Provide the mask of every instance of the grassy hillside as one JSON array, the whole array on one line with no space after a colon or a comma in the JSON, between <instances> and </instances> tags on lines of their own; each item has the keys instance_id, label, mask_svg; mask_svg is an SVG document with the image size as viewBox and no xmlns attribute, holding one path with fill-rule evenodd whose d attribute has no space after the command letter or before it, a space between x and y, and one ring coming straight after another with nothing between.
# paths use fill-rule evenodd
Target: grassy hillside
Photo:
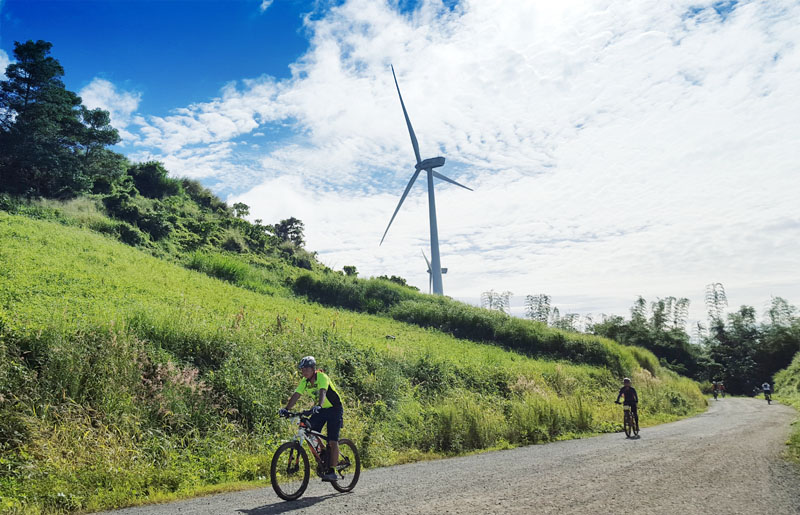
<instances>
[{"instance_id":1,"label":"grassy hillside","mask_svg":"<svg viewBox=\"0 0 800 515\"><path fill-rule=\"evenodd\" d=\"M276 264L250 263L245 267L207 253L194 254L194 271L157 258L105 236L73 226L0 213L0 510L92 510L264 480L272 450L290 432L275 414L299 379L294 366L300 356L312 353L343 389L346 405L344 434L357 442L369 466L570 437L578 434L618 430L620 414L613 402L621 374L631 374L642 399L640 413L644 424L669 420L699 411L706 404L695 383L660 369L652 353L595 338L587 348L598 347L618 365L601 367L594 358L574 362L529 358L538 352L517 353L393 319L327 307L291 296L286 286L295 284ZM546 355L557 356L558 331L534 328L553 341ZM228 267L234 275L226 281L207 276L220 274Z\"/></svg>"},{"instance_id":2,"label":"grassy hillside","mask_svg":"<svg viewBox=\"0 0 800 515\"><path fill-rule=\"evenodd\" d=\"M792 405L800 412L800 352L794 358L789 367L777 373L774 378L774 386L776 395L779 401ZM800 418L793 423L793 431L787 444L789 447L788 452L790 457L794 460L800 463Z\"/></svg>"}]
</instances>

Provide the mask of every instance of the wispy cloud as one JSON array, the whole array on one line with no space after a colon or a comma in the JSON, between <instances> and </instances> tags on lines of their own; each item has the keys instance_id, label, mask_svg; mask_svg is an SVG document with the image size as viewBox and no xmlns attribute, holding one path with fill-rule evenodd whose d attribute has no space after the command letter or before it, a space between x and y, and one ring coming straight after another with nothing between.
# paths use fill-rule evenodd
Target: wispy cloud
<instances>
[{"instance_id":1,"label":"wispy cloud","mask_svg":"<svg viewBox=\"0 0 800 515\"><path fill-rule=\"evenodd\" d=\"M78 92L84 105L92 109L99 108L109 111L112 125L117 128L124 143L129 143L139 138L127 129L134 119L134 114L137 110L141 99L141 93L121 91L112 83L104 79L96 78Z\"/></svg>"},{"instance_id":2,"label":"wispy cloud","mask_svg":"<svg viewBox=\"0 0 800 515\"><path fill-rule=\"evenodd\" d=\"M274 0L262 0L259 8L261 13L265 12L272 4Z\"/></svg>"},{"instance_id":3,"label":"wispy cloud","mask_svg":"<svg viewBox=\"0 0 800 515\"><path fill-rule=\"evenodd\" d=\"M794 128L800 115L800 31L800 5L793 1L709 2L501 2L462 2L452 11L431 0L409 14L377 1L351 0L307 21L311 49L292 66L292 79L253 78L225 87L218 98L177 110L169 116L140 118L139 145L184 174L217 180L216 187L251 205L252 217L269 221L296 215L306 222L309 246L331 265L357 264L364 275L401 274L423 288L428 279L419 249L427 246L427 204L424 185L415 186L382 247L376 245L413 169L413 155L389 69L393 62L424 156L447 155L443 172L477 189L472 193L450 186L436 187L447 293L469 298L488 288L566 297L629 303L636 296L699 296L705 283L721 280L732 294L782 283L800 300L800 275L793 260L800 252L794 194L799 188L800 136ZM237 144L237 139L277 125L292 135L263 145L264 151Z\"/></svg>"}]
</instances>

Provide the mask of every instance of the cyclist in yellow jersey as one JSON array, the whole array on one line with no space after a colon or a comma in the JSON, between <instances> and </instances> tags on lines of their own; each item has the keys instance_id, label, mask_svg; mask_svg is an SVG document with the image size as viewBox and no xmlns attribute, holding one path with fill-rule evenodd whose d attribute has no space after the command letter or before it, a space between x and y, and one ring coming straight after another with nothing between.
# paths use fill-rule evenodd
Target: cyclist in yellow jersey
<instances>
[{"instance_id":1,"label":"cyclist in yellow jersey","mask_svg":"<svg viewBox=\"0 0 800 515\"><path fill-rule=\"evenodd\" d=\"M300 360L298 367L303 377L299 385L288 401L286 407L279 410L282 415L290 410L304 392L312 397L316 403L312 408L313 413L310 419L312 429L319 432L326 423L327 426L328 447L330 451L328 470L322 478L323 481L334 481L338 479L333 469L338 465L339 451L338 439L340 431L343 424L343 409L342 398L329 376L322 371L316 369L316 359L312 356L306 356Z\"/></svg>"}]
</instances>

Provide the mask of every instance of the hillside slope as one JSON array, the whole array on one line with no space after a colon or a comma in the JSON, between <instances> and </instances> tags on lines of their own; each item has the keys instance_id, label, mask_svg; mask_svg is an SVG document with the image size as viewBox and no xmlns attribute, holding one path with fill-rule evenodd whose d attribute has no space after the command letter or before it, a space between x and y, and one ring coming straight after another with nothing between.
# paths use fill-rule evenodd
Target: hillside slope
<instances>
[{"instance_id":1,"label":"hillside slope","mask_svg":"<svg viewBox=\"0 0 800 515\"><path fill-rule=\"evenodd\" d=\"M495 447L548 441L582 433L617 430L619 414L612 403L621 373L631 373L642 400L640 411L644 424L692 414L706 406L696 384L659 369L651 353L607 343L608 352L618 353L622 369L613 373L606 367L551 360L537 360L494 346L458 339L443 333L382 317L329 308L295 298L261 294L182 268L90 231L0 212L0 504L0 509L40 509L73 510L120 506L175 495L188 495L235 482L263 481L271 451L288 430L275 414L299 379L294 366L301 355L313 354L342 388L347 405L344 434L358 442L367 464L373 466ZM638 367L644 362L654 373Z\"/></svg>"},{"instance_id":2,"label":"hillside slope","mask_svg":"<svg viewBox=\"0 0 800 515\"><path fill-rule=\"evenodd\" d=\"M777 398L782 402L791 405L800 411L800 352L794 358L789 367L777 373L774 378L774 387ZM800 417L793 424L793 431L787 443L789 456L800 464Z\"/></svg>"}]
</instances>

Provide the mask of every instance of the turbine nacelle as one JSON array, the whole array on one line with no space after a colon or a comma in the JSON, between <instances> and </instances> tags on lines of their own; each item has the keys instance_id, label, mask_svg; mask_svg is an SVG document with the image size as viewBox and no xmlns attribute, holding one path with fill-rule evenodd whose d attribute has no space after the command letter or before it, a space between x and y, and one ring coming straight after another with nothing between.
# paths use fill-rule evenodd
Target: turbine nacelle
<instances>
[{"instance_id":1,"label":"turbine nacelle","mask_svg":"<svg viewBox=\"0 0 800 515\"><path fill-rule=\"evenodd\" d=\"M443 166L445 163L445 158L440 156L439 157L429 158L422 161L416 164L415 168L417 171L422 170L426 170L435 168Z\"/></svg>"}]
</instances>

